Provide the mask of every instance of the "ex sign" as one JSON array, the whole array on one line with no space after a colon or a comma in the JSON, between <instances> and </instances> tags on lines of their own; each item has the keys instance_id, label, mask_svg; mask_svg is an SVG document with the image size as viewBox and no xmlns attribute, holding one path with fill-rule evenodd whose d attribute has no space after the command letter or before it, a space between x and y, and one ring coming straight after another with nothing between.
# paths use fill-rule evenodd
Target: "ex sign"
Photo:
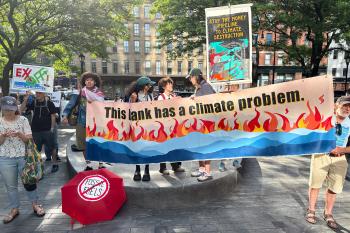
<instances>
[{"instance_id":1,"label":"ex sign","mask_svg":"<svg viewBox=\"0 0 350 233\"><path fill-rule=\"evenodd\" d=\"M13 69L13 76L11 86L12 90L32 90L40 92L51 93L53 92L54 76L54 69L51 67L37 66L18 64L14 64Z\"/></svg>"}]
</instances>

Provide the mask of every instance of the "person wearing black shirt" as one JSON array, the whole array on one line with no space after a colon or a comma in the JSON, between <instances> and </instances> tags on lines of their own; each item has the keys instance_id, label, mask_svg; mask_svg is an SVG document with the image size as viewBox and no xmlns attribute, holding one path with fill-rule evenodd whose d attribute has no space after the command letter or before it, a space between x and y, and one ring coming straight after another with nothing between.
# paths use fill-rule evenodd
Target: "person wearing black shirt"
<instances>
[{"instance_id":1,"label":"person wearing black shirt","mask_svg":"<svg viewBox=\"0 0 350 233\"><path fill-rule=\"evenodd\" d=\"M47 99L45 93L40 92L36 92L36 99L32 103L28 103L28 95L25 96L23 102L21 106L21 110L22 112L27 109L33 111L33 115L31 127L32 131L32 135L35 143L39 152L41 152L43 144L47 149L50 154L46 154L47 159L52 157L53 161L53 164L51 172L58 172L57 155L54 151L55 150L54 141L54 135L53 133L55 128L56 122L56 110L53 102Z\"/></svg>"}]
</instances>

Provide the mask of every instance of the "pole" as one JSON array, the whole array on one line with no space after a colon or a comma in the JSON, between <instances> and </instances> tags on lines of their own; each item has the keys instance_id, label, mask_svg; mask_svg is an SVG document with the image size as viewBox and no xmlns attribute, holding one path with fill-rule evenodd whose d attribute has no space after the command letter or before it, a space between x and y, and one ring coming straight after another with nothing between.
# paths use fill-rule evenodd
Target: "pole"
<instances>
[{"instance_id":1,"label":"pole","mask_svg":"<svg viewBox=\"0 0 350 233\"><path fill-rule=\"evenodd\" d=\"M344 92L345 90L345 95L347 95L347 90L348 90L347 86L348 76L348 72L349 62L346 62L346 68L347 66L346 70L345 83L345 88Z\"/></svg>"},{"instance_id":2,"label":"pole","mask_svg":"<svg viewBox=\"0 0 350 233\"><path fill-rule=\"evenodd\" d=\"M274 41L273 56L274 56L273 59L273 71L272 84L274 84L275 80L275 67L276 63L275 65L276 61L276 38L277 40L276 35L276 29L275 27L274 29ZM276 25L274 26L276 27Z\"/></svg>"}]
</instances>

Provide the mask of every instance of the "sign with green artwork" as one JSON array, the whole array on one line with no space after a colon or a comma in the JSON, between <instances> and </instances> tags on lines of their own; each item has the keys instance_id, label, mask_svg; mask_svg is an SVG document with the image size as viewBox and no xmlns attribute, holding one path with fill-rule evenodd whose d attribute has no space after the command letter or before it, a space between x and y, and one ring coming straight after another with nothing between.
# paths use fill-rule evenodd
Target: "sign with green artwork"
<instances>
[{"instance_id":1,"label":"sign with green artwork","mask_svg":"<svg viewBox=\"0 0 350 233\"><path fill-rule=\"evenodd\" d=\"M251 12L251 4L245 4L243 5L239 5L210 8L206 8L206 20L207 42L207 60L208 62L207 67L208 81L214 85L247 83L251 83L252 76L252 49Z\"/></svg>"}]
</instances>

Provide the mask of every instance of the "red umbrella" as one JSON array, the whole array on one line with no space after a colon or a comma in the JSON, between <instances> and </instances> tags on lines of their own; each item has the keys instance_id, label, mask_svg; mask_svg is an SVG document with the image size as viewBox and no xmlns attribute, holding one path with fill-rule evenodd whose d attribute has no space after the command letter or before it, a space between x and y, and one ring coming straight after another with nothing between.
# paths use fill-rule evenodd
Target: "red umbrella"
<instances>
[{"instance_id":1,"label":"red umbrella","mask_svg":"<svg viewBox=\"0 0 350 233\"><path fill-rule=\"evenodd\" d=\"M122 206L126 200L126 195L123 184L123 179L110 171L106 169L99 169L79 173L61 188L62 198L62 211L72 218L85 225L113 219L115 215Z\"/></svg>"}]
</instances>

